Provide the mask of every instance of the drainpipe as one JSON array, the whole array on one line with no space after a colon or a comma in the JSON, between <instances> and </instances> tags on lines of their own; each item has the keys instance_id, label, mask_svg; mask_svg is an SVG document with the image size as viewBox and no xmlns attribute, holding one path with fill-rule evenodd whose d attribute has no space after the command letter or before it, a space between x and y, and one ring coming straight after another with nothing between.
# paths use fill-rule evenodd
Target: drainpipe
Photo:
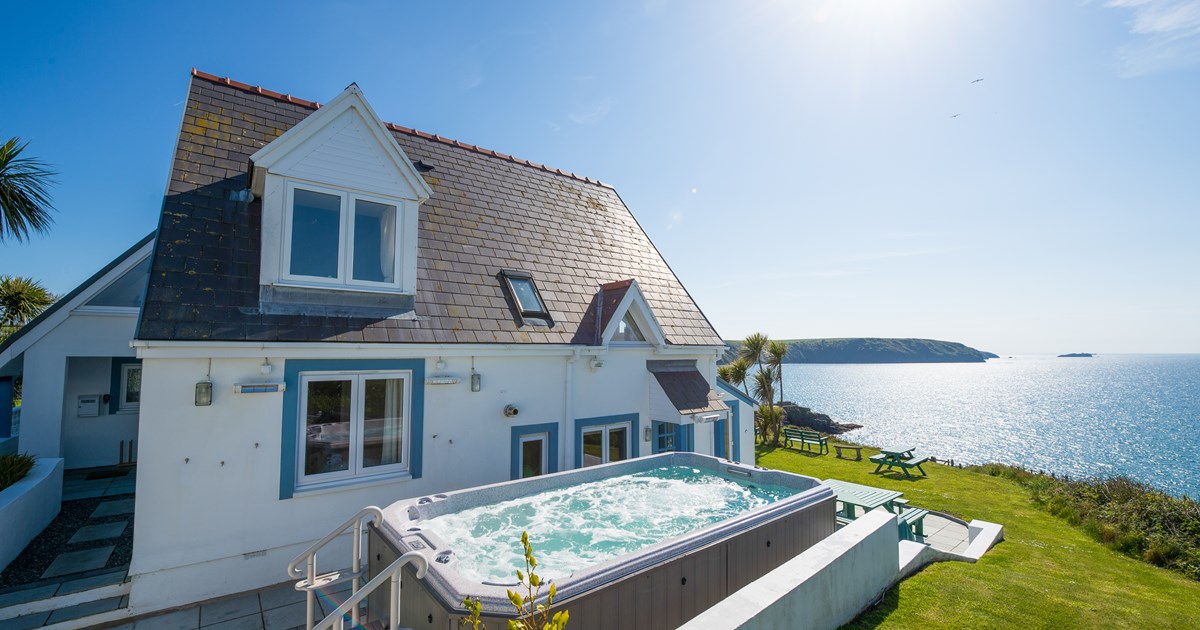
<instances>
[{"instance_id":1,"label":"drainpipe","mask_svg":"<svg viewBox=\"0 0 1200 630\"><path fill-rule=\"evenodd\" d=\"M568 455L568 446L573 438L575 426L573 398L574 384L574 367L580 356L580 350L576 348L566 359L564 378L564 416L563 429L560 433L559 440L559 471L570 469L568 462L572 465L578 465L573 461L573 450L571 450L572 455Z\"/></svg>"}]
</instances>

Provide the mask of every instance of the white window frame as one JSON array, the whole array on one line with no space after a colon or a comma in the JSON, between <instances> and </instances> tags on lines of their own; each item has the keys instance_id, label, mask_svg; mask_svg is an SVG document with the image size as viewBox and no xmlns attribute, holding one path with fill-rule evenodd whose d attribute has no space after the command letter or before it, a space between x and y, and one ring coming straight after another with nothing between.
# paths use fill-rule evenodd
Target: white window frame
<instances>
[{"instance_id":1,"label":"white window frame","mask_svg":"<svg viewBox=\"0 0 1200 630\"><path fill-rule=\"evenodd\" d=\"M284 179L285 187L281 241L281 259L280 278L287 283L308 286L339 288L397 290L402 288L405 200L316 184L301 180ZM337 196L339 200L339 220L338 269L336 278L295 275L290 272L294 199L296 189ZM357 199L395 207L395 228L393 282L378 282L353 279L354 239L354 212Z\"/></svg>"},{"instance_id":2,"label":"white window frame","mask_svg":"<svg viewBox=\"0 0 1200 630\"><path fill-rule=\"evenodd\" d=\"M615 429L625 428L626 432L626 438L625 447L627 452L624 461L635 458L631 450L630 439L632 428L632 424L628 421L601 425L591 425L584 428L580 434L580 457L583 461L576 464L581 467L587 467L584 441L589 433L598 432L602 433L601 451L602 455L601 461L594 465L612 463L609 459L611 432Z\"/></svg>"},{"instance_id":3,"label":"white window frame","mask_svg":"<svg viewBox=\"0 0 1200 630\"><path fill-rule=\"evenodd\" d=\"M411 404L412 370L394 370L390 371L337 371L301 372L299 376L297 431L296 489L342 480L372 479L383 476L396 476L408 473L411 460ZM350 464L346 470L309 475L305 473L307 438L307 428L306 424L308 399L307 392L309 382L351 381L351 393L349 457ZM403 423L401 435L402 447L400 463L369 467L363 467L364 412L365 380L402 379L404 400L402 412Z\"/></svg>"},{"instance_id":4,"label":"white window frame","mask_svg":"<svg viewBox=\"0 0 1200 630\"><path fill-rule=\"evenodd\" d=\"M550 434L546 432L520 435L517 453L517 467L519 478L528 478L523 476L524 468L524 452L523 447L525 443L529 442L538 441L542 442L541 459L541 474L536 476L541 476L549 473L549 458Z\"/></svg>"},{"instance_id":5,"label":"white window frame","mask_svg":"<svg viewBox=\"0 0 1200 630\"><path fill-rule=\"evenodd\" d=\"M141 390L139 390L139 402L135 403L126 402L126 396L128 391L129 377L129 373L133 370L137 370L141 374L142 367L142 363L126 363L121 366L121 374L119 392L118 409L118 413L128 413L137 412L140 408L140 398Z\"/></svg>"}]
</instances>

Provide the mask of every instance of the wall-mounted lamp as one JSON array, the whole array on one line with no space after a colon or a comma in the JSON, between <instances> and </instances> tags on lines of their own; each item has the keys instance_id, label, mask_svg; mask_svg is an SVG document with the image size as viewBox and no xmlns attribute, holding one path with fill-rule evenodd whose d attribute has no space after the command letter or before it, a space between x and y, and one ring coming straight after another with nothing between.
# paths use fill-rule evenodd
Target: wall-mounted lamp
<instances>
[{"instance_id":1,"label":"wall-mounted lamp","mask_svg":"<svg viewBox=\"0 0 1200 630\"><path fill-rule=\"evenodd\" d=\"M643 441L651 441L652 437L652 431L650 427L645 427L643 430Z\"/></svg>"},{"instance_id":2,"label":"wall-mounted lamp","mask_svg":"<svg viewBox=\"0 0 1200 630\"><path fill-rule=\"evenodd\" d=\"M265 357L263 362L260 366L260 373L264 375L270 374L273 370L273 366L270 364L268 359Z\"/></svg>"},{"instance_id":3,"label":"wall-mounted lamp","mask_svg":"<svg viewBox=\"0 0 1200 630\"><path fill-rule=\"evenodd\" d=\"M589 362L590 368L594 370L604 367L605 363L604 359L600 357L592 357Z\"/></svg>"},{"instance_id":4,"label":"wall-mounted lamp","mask_svg":"<svg viewBox=\"0 0 1200 630\"><path fill-rule=\"evenodd\" d=\"M194 402L195 406L210 406L212 402L212 382L208 380L197 382L195 386L195 395Z\"/></svg>"},{"instance_id":5,"label":"wall-mounted lamp","mask_svg":"<svg viewBox=\"0 0 1200 630\"><path fill-rule=\"evenodd\" d=\"M481 392L481 375L475 371L474 358L472 355L471 360L470 389L471 392Z\"/></svg>"},{"instance_id":6,"label":"wall-mounted lamp","mask_svg":"<svg viewBox=\"0 0 1200 630\"><path fill-rule=\"evenodd\" d=\"M445 370L446 364L440 356L435 363L435 369L438 371Z\"/></svg>"}]
</instances>

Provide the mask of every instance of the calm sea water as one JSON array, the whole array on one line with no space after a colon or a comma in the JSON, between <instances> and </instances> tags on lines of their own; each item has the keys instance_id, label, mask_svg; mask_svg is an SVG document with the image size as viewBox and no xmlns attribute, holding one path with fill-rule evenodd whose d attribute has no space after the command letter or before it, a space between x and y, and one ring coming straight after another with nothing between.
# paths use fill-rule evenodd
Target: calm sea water
<instances>
[{"instance_id":1,"label":"calm sea water","mask_svg":"<svg viewBox=\"0 0 1200 630\"><path fill-rule=\"evenodd\" d=\"M1037 356L994 359L979 364L784 365L784 397L840 421L864 425L846 438L875 446L912 445L922 453L969 463L1002 462L1077 476L1125 475L1177 494L1200 497L1200 355L1103 355L1090 358L1064 358Z\"/></svg>"}]
</instances>

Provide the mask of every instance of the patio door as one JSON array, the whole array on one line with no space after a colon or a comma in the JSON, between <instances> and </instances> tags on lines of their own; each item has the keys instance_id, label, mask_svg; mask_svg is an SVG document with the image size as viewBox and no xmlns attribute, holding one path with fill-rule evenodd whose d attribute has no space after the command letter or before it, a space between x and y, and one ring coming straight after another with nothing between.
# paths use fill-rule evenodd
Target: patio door
<instances>
[{"instance_id":1,"label":"patio door","mask_svg":"<svg viewBox=\"0 0 1200 630\"><path fill-rule=\"evenodd\" d=\"M591 426L584 430L582 436L583 467L624 460L629 457L628 448L630 426L628 422L605 425Z\"/></svg>"}]
</instances>

